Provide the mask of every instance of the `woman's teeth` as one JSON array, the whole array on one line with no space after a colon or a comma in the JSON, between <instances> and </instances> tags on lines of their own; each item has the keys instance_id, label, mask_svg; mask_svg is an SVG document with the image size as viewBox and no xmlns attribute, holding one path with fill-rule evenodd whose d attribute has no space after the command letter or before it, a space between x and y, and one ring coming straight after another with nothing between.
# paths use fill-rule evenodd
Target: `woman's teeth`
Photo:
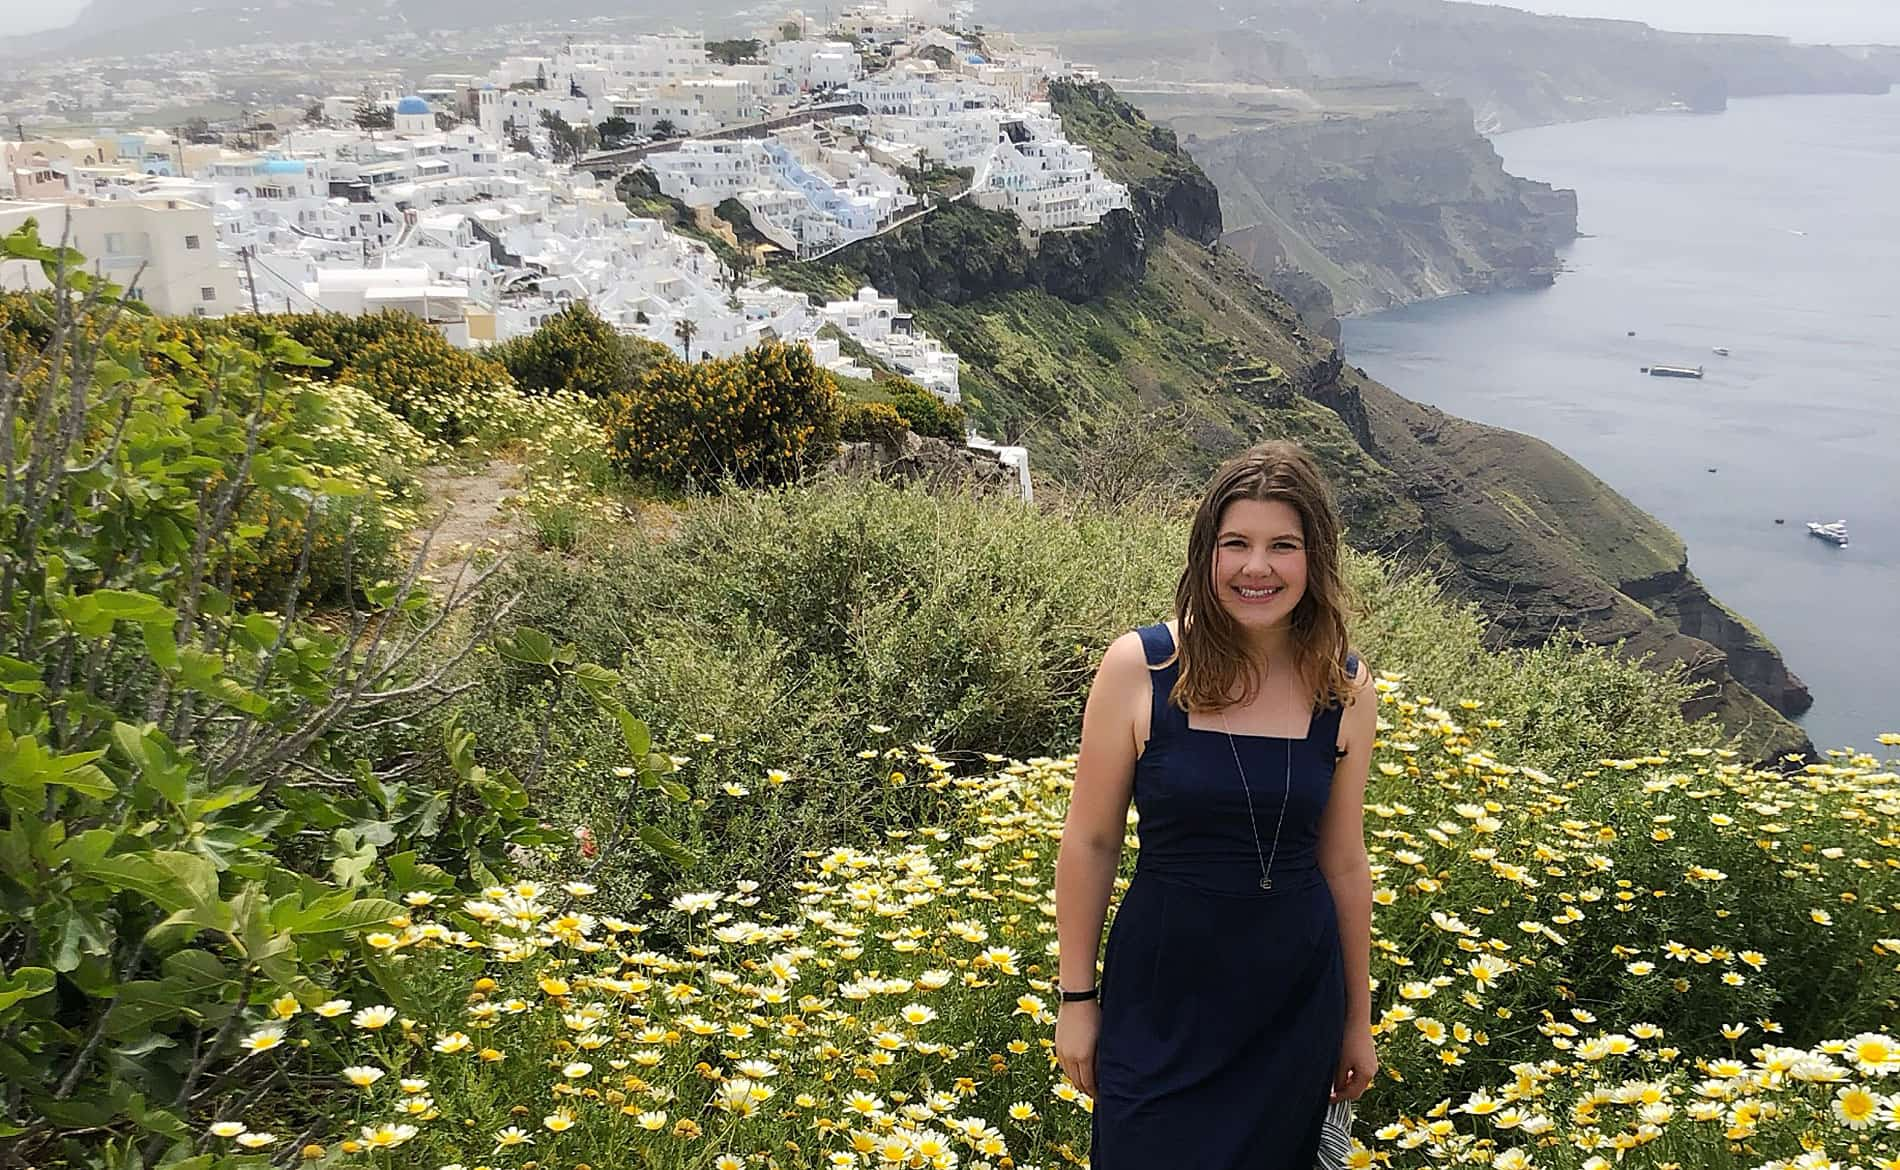
<instances>
[{"instance_id":1,"label":"woman's teeth","mask_svg":"<svg viewBox=\"0 0 1900 1170\"><path fill-rule=\"evenodd\" d=\"M1244 598L1252 600L1263 600L1276 595L1281 591L1281 587L1276 587L1260 589L1250 589L1246 587L1237 587L1237 591Z\"/></svg>"}]
</instances>

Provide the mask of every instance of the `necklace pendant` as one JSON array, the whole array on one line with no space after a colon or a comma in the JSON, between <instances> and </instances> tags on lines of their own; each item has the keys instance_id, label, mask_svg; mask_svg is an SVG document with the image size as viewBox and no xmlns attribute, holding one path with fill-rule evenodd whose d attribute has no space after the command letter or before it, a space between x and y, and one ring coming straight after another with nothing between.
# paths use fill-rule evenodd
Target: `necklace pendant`
<instances>
[{"instance_id":1,"label":"necklace pendant","mask_svg":"<svg viewBox=\"0 0 1900 1170\"><path fill-rule=\"evenodd\" d=\"M1260 888L1264 890L1270 890L1274 887L1271 877L1263 876L1259 882Z\"/></svg>"}]
</instances>

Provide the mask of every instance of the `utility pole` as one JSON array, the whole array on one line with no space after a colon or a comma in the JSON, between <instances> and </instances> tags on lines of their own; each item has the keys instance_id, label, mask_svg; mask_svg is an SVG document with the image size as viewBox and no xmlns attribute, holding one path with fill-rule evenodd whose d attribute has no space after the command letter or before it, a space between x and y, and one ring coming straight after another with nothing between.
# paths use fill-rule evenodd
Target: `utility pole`
<instances>
[{"instance_id":1,"label":"utility pole","mask_svg":"<svg viewBox=\"0 0 1900 1170\"><path fill-rule=\"evenodd\" d=\"M251 262L251 255L254 249L252 245L246 245L240 249L240 255L243 261L245 270L247 283L249 287L251 304L254 315L261 315L256 284L253 273Z\"/></svg>"}]
</instances>

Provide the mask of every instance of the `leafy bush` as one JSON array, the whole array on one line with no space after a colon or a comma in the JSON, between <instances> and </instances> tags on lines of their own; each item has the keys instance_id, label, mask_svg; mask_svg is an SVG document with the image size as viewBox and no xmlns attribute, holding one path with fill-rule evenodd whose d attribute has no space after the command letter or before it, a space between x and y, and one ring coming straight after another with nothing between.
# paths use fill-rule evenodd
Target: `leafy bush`
<instances>
[{"instance_id":1,"label":"leafy bush","mask_svg":"<svg viewBox=\"0 0 1900 1170\"><path fill-rule=\"evenodd\" d=\"M736 357L689 364L668 359L651 367L628 392L611 398L605 415L611 455L622 471L631 477L678 488L707 488L729 476L749 485L784 483L833 456L838 434L839 398L833 376L816 365L807 346L767 342Z\"/></svg>"},{"instance_id":2,"label":"leafy bush","mask_svg":"<svg viewBox=\"0 0 1900 1170\"><path fill-rule=\"evenodd\" d=\"M966 432L964 413L960 405L950 404L915 383L900 379L881 384L893 406L906 422L910 430L924 436L962 442Z\"/></svg>"},{"instance_id":3,"label":"leafy bush","mask_svg":"<svg viewBox=\"0 0 1900 1170\"><path fill-rule=\"evenodd\" d=\"M908 428L905 419L892 404L878 402L848 401L843 405L840 424L840 438L847 442L871 442L885 448L893 448L900 444Z\"/></svg>"},{"instance_id":4,"label":"leafy bush","mask_svg":"<svg viewBox=\"0 0 1900 1170\"><path fill-rule=\"evenodd\" d=\"M1142 509L1029 509L1006 500L953 498L840 478L782 490L695 499L657 525L664 537L595 547L579 560L525 560L518 569L519 620L564 632L582 657L621 669L633 708L650 713L658 735L693 754L679 776L707 806L696 823L662 822L710 855L695 881L736 874L747 859L783 860L816 842L855 840L924 811L898 805L872 816L857 785L870 775L857 752L926 741L942 751L1045 755L1074 748L1088 681L1101 651L1119 632L1166 616L1186 534L1185 520ZM1597 758L1714 745L1712 727L1686 728L1654 676L1610 653L1565 647L1494 655L1485 649L1481 620L1441 599L1427 579L1392 574L1368 557L1347 562L1367 607L1354 642L1375 666L1417 662L1410 684L1423 694L1467 694L1512 721L1497 742L1530 767L1590 767ZM516 693L488 678L475 701L505 758L519 760L543 696ZM796 799L766 817L719 800L727 783L754 789L772 768L788 772ZM613 749L581 711L571 719L555 713L555 754L597 761ZM538 792L567 820L586 821L612 813L586 786L551 784Z\"/></svg>"},{"instance_id":5,"label":"leafy bush","mask_svg":"<svg viewBox=\"0 0 1900 1170\"><path fill-rule=\"evenodd\" d=\"M31 224L0 241L6 256L42 263L55 275L39 352L17 347L0 375L0 407L16 423L5 452L8 492L0 507L0 841L0 1076L0 1125L22 1163L175 1163L201 1144L200 1127L239 1098L269 1092L300 1126L312 1116L308 1086L256 1059L280 1044L277 1020L366 990L405 1002L404 974L378 959L383 935L358 940L360 927L398 922L406 909L384 893L429 897L570 840L539 822L519 781L474 762L471 735L448 723L443 751L399 735L452 694L461 668L500 613L469 622L459 593L432 598L416 589L417 564L397 583L343 577L342 610L304 621L314 527L327 507L361 499L362 490L316 464L317 448L351 441L321 430L323 388L290 376L318 359L283 334L198 335L196 353L39 240ZM523 630L500 648L521 669L575 688L615 718L632 759L629 792L671 787L643 728L617 700L618 678ZM273 538L252 516L301 516L305 540L273 614L240 607L233 583Z\"/></svg>"},{"instance_id":6,"label":"leafy bush","mask_svg":"<svg viewBox=\"0 0 1900 1170\"><path fill-rule=\"evenodd\" d=\"M665 348L643 339L621 335L585 302L578 302L552 316L532 334L491 347L485 356L505 367L518 387L525 391L541 393L565 389L596 399L628 388L643 371L668 354Z\"/></svg>"},{"instance_id":7,"label":"leafy bush","mask_svg":"<svg viewBox=\"0 0 1900 1170\"><path fill-rule=\"evenodd\" d=\"M311 377L354 386L370 394L425 437L436 442L457 443L477 433L496 396L512 392L512 382L503 367L453 346L439 332L415 316L391 309L375 314L349 316L333 313L260 315L218 319L172 318L161 323L164 338L180 342L188 353L201 356L211 339L235 336L263 348L275 334L290 337L322 361L304 371Z\"/></svg>"}]
</instances>

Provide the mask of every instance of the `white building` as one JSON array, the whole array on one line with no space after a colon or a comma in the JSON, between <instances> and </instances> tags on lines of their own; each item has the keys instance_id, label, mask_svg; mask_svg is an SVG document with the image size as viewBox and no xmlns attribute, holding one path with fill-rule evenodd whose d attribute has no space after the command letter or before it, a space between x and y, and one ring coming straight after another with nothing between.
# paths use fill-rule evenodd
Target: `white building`
<instances>
[{"instance_id":1,"label":"white building","mask_svg":"<svg viewBox=\"0 0 1900 1170\"><path fill-rule=\"evenodd\" d=\"M355 269L320 268L315 279L305 285L304 292L310 303L322 311L361 315L393 310L410 313L438 328L452 343L465 347L470 343L467 315L469 291L466 286L436 280L426 267Z\"/></svg>"},{"instance_id":2,"label":"white building","mask_svg":"<svg viewBox=\"0 0 1900 1170\"><path fill-rule=\"evenodd\" d=\"M542 118L545 113L557 116L573 127L591 126L605 117L596 118L593 106L588 98L571 94L566 86L552 87L545 91L536 89L499 89L491 86L480 90L476 98L477 124L484 134L500 142L508 141L511 131L536 140L543 139Z\"/></svg>"},{"instance_id":3,"label":"white building","mask_svg":"<svg viewBox=\"0 0 1900 1170\"><path fill-rule=\"evenodd\" d=\"M124 200L61 202L0 202L0 234L8 234L30 218L37 219L41 239L56 242L65 230L68 244L85 255L89 270L95 268L160 314L178 316L219 316L240 308L240 290L235 268L221 261L211 210L202 204L173 199ZM10 287L48 287L39 266L8 263L0 283Z\"/></svg>"},{"instance_id":4,"label":"white building","mask_svg":"<svg viewBox=\"0 0 1900 1170\"><path fill-rule=\"evenodd\" d=\"M839 88L849 85L863 76L862 56L850 42L801 40L770 43L763 50L770 72L771 94L781 96Z\"/></svg>"},{"instance_id":5,"label":"white building","mask_svg":"<svg viewBox=\"0 0 1900 1170\"><path fill-rule=\"evenodd\" d=\"M649 156L646 162L663 192L693 208L711 207L731 197L744 204L759 232L798 257L808 257L872 234L917 201L900 179L862 154L827 143L828 133L798 128L760 139L687 140L676 150Z\"/></svg>"},{"instance_id":6,"label":"white building","mask_svg":"<svg viewBox=\"0 0 1900 1170\"><path fill-rule=\"evenodd\" d=\"M398 101L393 112L393 132L399 135L425 135L433 133L437 129L434 111L427 100L417 95L408 95Z\"/></svg>"},{"instance_id":7,"label":"white building","mask_svg":"<svg viewBox=\"0 0 1900 1170\"><path fill-rule=\"evenodd\" d=\"M860 345L870 355L950 404L961 402L959 384L960 358L917 327L909 313L905 312L895 298L882 296L874 287L865 286L850 300L828 302L819 313L825 323L831 324Z\"/></svg>"},{"instance_id":8,"label":"white building","mask_svg":"<svg viewBox=\"0 0 1900 1170\"><path fill-rule=\"evenodd\" d=\"M667 82L708 75L710 60L699 36L676 33L641 36L626 42L597 42L568 44L549 64L550 85L556 79L584 76L600 77L601 90L586 90L595 97L658 86ZM533 73L513 80L531 80Z\"/></svg>"},{"instance_id":9,"label":"white building","mask_svg":"<svg viewBox=\"0 0 1900 1170\"><path fill-rule=\"evenodd\" d=\"M1014 120L1005 122L995 150L979 165L970 198L983 208L1014 212L1030 232L1037 233L1091 226L1110 210L1132 206L1126 186L1109 178L1098 168L1088 148L1069 142L1062 135L1060 121L1045 103L1032 103Z\"/></svg>"},{"instance_id":10,"label":"white building","mask_svg":"<svg viewBox=\"0 0 1900 1170\"><path fill-rule=\"evenodd\" d=\"M669 126L674 136L702 135L731 125L758 120L763 112L759 93L752 80L742 77L707 77L670 80L611 101L612 113L633 124L637 134L652 135Z\"/></svg>"}]
</instances>

